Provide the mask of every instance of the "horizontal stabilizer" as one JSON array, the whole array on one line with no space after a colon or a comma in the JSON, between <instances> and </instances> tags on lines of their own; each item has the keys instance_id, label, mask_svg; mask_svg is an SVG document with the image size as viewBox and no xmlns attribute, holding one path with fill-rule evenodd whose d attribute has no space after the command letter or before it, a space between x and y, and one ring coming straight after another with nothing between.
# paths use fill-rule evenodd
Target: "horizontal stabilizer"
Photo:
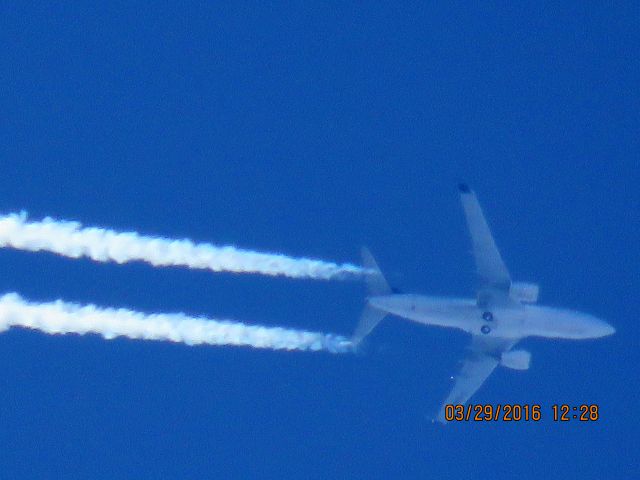
<instances>
[{"instance_id":1,"label":"horizontal stabilizer","mask_svg":"<svg viewBox=\"0 0 640 480\"><path fill-rule=\"evenodd\" d=\"M374 258L369 250L364 246L361 251L363 266L370 272L365 278L368 291L367 293L368 297L392 295L392 290L380 270ZM377 309L367 304L362 313L358 324L352 338L353 344L357 346L377 325L388 313Z\"/></svg>"},{"instance_id":2,"label":"horizontal stabilizer","mask_svg":"<svg viewBox=\"0 0 640 480\"><path fill-rule=\"evenodd\" d=\"M374 308L369 305L366 305L363 311L358 324L352 338L353 344L357 346L377 325L388 313Z\"/></svg>"},{"instance_id":3,"label":"horizontal stabilizer","mask_svg":"<svg viewBox=\"0 0 640 480\"><path fill-rule=\"evenodd\" d=\"M368 290L368 296L377 296L388 295L392 293L392 290L381 272L377 263L368 248L363 247L361 251L363 266L372 273L368 274L365 278Z\"/></svg>"}]
</instances>

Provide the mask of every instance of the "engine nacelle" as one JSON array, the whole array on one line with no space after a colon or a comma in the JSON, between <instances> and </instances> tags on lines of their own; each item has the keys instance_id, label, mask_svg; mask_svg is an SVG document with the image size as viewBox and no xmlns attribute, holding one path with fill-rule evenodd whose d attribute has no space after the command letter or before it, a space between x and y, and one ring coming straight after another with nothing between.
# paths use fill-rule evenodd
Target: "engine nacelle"
<instances>
[{"instance_id":1,"label":"engine nacelle","mask_svg":"<svg viewBox=\"0 0 640 480\"><path fill-rule=\"evenodd\" d=\"M530 367L531 353L524 350L513 350L502 354L500 363L503 367L519 370L526 370Z\"/></svg>"},{"instance_id":2,"label":"engine nacelle","mask_svg":"<svg viewBox=\"0 0 640 480\"><path fill-rule=\"evenodd\" d=\"M538 299L539 291L539 287L537 284L521 282L515 282L511 284L510 290L510 294L511 298L520 302L525 303L536 303Z\"/></svg>"}]
</instances>

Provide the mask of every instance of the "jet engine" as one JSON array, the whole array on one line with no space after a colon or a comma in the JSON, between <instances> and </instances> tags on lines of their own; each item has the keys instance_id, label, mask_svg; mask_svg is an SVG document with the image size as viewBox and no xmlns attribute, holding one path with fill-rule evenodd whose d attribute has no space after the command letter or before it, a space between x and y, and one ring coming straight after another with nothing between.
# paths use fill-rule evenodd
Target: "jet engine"
<instances>
[{"instance_id":1,"label":"jet engine","mask_svg":"<svg viewBox=\"0 0 640 480\"><path fill-rule=\"evenodd\" d=\"M503 367L519 370L526 370L530 367L531 353L524 350L513 350L502 354L500 363Z\"/></svg>"},{"instance_id":2,"label":"jet engine","mask_svg":"<svg viewBox=\"0 0 640 480\"><path fill-rule=\"evenodd\" d=\"M515 282L511 284L510 290L510 294L511 298L517 301L524 303L536 303L538 298L539 291L539 287L537 284L521 282Z\"/></svg>"}]
</instances>

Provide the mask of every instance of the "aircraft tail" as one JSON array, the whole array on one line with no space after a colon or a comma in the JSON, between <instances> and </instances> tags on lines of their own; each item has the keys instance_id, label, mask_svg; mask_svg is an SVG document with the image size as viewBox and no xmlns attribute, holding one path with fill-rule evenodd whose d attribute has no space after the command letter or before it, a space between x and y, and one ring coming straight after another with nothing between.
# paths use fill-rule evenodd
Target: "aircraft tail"
<instances>
[{"instance_id":1,"label":"aircraft tail","mask_svg":"<svg viewBox=\"0 0 640 480\"><path fill-rule=\"evenodd\" d=\"M380 270L374 258L369 250L364 246L361 251L363 266L372 272L366 276L366 281L368 292L368 297L375 296L389 295L392 294L392 290ZM353 344L357 346L377 325L388 313L374 308L367 303L363 311L358 324L352 338Z\"/></svg>"},{"instance_id":2,"label":"aircraft tail","mask_svg":"<svg viewBox=\"0 0 640 480\"><path fill-rule=\"evenodd\" d=\"M362 261L364 267L373 273L367 275L365 279L368 290L368 296L377 296L388 295L392 293L392 290L383 275L376 261L367 247L362 247L361 252Z\"/></svg>"}]
</instances>

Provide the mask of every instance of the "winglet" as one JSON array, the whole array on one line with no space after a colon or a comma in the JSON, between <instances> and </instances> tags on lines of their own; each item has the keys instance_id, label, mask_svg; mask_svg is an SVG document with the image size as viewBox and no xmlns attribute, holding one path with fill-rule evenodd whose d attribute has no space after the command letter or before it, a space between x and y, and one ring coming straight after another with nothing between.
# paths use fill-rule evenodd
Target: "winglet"
<instances>
[{"instance_id":1,"label":"winglet","mask_svg":"<svg viewBox=\"0 0 640 480\"><path fill-rule=\"evenodd\" d=\"M468 185L464 183L460 183L458 186L460 192L465 193L471 193L471 190Z\"/></svg>"}]
</instances>

